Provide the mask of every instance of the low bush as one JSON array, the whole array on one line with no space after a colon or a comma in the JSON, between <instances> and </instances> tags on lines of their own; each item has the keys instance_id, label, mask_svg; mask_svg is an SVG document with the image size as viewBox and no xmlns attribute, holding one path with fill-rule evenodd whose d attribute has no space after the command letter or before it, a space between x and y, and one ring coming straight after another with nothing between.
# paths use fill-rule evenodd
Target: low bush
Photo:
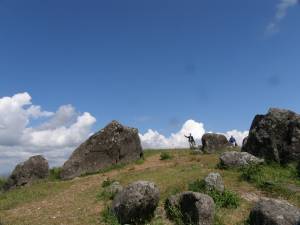
<instances>
[{"instance_id":1,"label":"low bush","mask_svg":"<svg viewBox=\"0 0 300 225\"><path fill-rule=\"evenodd\" d=\"M299 159L296 170L298 178L300 178L300 161Z\"/></svg>"},{"instance_id":2,"label":"low bush","mask_svg":"<svg viewBox=\"0 0 300 225\"><path fill-rule=\"evenodd\" d=\"M162 152L160 155L160 160L168 160L173 158L172 155L171 155L167 152Z\"/></svg>"},{"instance_id":3,"label":"low bush","mask_svg":"<svg viewBox=\"0 0 300 225\"><path fill-rule=\"evenodd\" d=\"M208 190L205 188L205 184L204 180L196 180L196 181L189 184L188 187L189 191L198 192L200 192L208 195L213 198L214 201L217 207L222 208L237 208L240 204L240 200L239 196L235 193L229 190L226 190L225 188L224 192L220 192L216 190Z\"/></svg>"},{"instance_id":4,"label":"low bush","mask_svg":"<svg viewBox=\"0 0 300 225\"><path fill-rule=\"evenodd\" d=\"M261 182L262 178L262 166L258 165L251 164L251 165L244 167L240 169L241 171L241 176L242 180L243 180L254 183L255 182Z\"/></svg>"},{"instance_id":5,"label":"low bush","mask_svg":"<svg viewBox=\"0 0 300 225\"><path fill-rule=\"evenodd\" d=\"M3 188L5 183L6 183L6 179L1 177L0 178L0 192Z\"/></svg>"},{"instance_id":6,"label":"low bush","mask_svg":"<svg viewBox=\"0 0 300 225\"><path fill-rule=\"evenodd\" d=\"M51 169L50 170L49 179L52 180L57 180L61 179L60 174L61 176L62 168L60 167L55 167Z\"/></svg>"},{"instance_id":7,"label":"low bush","mask_svg":"<svg viewBox=\"0 0 300 225\"><path fill-rule=\"evenodd\" d=\"M113 213L109 207L106 207L101 213L101 219L104 224L109 225L120 225L120 223L119 223L117 218Z\"/></svg>"},{"instance_id":8,"label":"low bush","mask_svg":"<svg viewBox=\"0 0 300 225\"><path fill-rule=\"evenodd\" d=\"M103 181L101 186L104 188L110 186L113 182L114 184L115 180L108 178Z\"/></svg>"}]
</instances>

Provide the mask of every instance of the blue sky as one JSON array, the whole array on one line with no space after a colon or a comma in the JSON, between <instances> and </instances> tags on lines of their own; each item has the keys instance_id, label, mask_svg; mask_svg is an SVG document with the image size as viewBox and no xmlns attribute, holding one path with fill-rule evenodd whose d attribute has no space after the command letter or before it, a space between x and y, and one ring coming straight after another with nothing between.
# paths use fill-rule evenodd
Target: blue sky
<instances>
[{"instance_id":1,"label":"blue sky","mask_svg":"<svg viewBox=\"0 0 300 225\"><path fill-rule=\"evenodd\" d=\"M265 113L270 106L289 108L300 112L299 96L300 72L300 31L299 27L300 15L300 8L297 4L287 7L283 18L276 19L277 8L282 0L254 0L250 1L230 0L225 1L207 0L191 0L187 1L171 0L113 0L105 1L51 0L0 0L0 96L12 96L17 93L28 92L36 105L41 105L44 110L55 111L60 105L71 104L80 112L88 112L97 119L94 130L101 128L114 118L126 124L137 127L143 132L150 128L167 135L178 130L186 120L193 119L204 123L207 130L227 131L233 129L244 130L248 129L255 113ZM276 30L268 31L268 26L275 22Z\"/></svg>"}]
</instances>

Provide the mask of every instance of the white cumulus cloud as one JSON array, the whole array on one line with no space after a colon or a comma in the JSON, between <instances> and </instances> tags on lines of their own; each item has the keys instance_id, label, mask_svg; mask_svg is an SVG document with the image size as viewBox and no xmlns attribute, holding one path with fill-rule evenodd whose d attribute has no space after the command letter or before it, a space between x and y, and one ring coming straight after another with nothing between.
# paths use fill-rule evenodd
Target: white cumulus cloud
<instances>
[{"instance_id":1,"label":"white cumulus cloud","mask_svg":"<svg viewBox=\"0 0 300 225\"><path fill-rule=\"evenodd\" d=\"M67 157L75 147L88 138L91 133L91 127L97 121L89 112L78 113L72 105L63 105L55 112L44 111L40 106L32 104L30 94L26 93L20 93L10 97L4 97L0 98L0 171L11 170L16 163L26 159L30 156L36 154L43 154L53 165L57 165L67 158ZM40 118L43 122L37 123L34 127L32 121L39 121Z\"/></svg>"},{"instance_id":2,"label":"white cumulus cloud","mask_svg":"<svg viewBox=\"0 0 300 225\"><path fill-rule=\"evenodd\" d=\"M185 137L191 133L195 139L197 145L202 145L201 140L202 136L206 133L204 126L204 124L191 119L185 122L182 127L178 132L174 133L167 137L161 134L157 131L150 129L145 133L140 135L141 142L144 149L158 149L163 148L161 149L174 148L185 148L189 146L187 138ZM236 139L238 144L241 145L244 138L248 135L248 131L233 130L223 133L228 139L232 135ZM215 133L221 133L220 131Z\"/></svg>"}]
</instances>

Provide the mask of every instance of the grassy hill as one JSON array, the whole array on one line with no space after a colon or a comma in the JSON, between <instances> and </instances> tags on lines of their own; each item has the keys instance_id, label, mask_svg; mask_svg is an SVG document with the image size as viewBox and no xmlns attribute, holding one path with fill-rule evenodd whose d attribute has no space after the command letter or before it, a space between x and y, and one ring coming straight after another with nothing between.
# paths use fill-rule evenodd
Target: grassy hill
<instances>
[{"instance_id":1,"label":"grassy hill","mask_svg":"<svg viewBox=\"0 0 300 225\"><path fill-rule=\"evenodd\" d=\"M219 172L222 176L227 190L237 195L239 199L239 207L218 207L216 215L216 225L240 225L245 224L251 208L255 201L262 196L267 196L286 199L300 208L300 180L297 176L295 165L289 165L283 168L277 165L264 165L258 168L249 168L241 170L235 169L221 169L217 167L219 160L219 154L203 155L198 155L189 150L170 150L166 151L149 150L145 152L145 159L126 165L119 165L95 174L83 176L70 181L62 181L53 176L47 180L38 182L31 186L0 194L0 224L9 225L62 225L113 224L113 218L108 217L106 209L110 202L108 198L103 197L103 191L102 182L109 180L117 180L124 186L134 181L141 180L154 181L158 186L161 193L161 200L154 219L148 223L152 225L175 224L167 219L163 208L165 199L172 194L187 190L203 178L210 172ZM162 156L162 152L167 153Z\"/></svg>"}]
</instances>

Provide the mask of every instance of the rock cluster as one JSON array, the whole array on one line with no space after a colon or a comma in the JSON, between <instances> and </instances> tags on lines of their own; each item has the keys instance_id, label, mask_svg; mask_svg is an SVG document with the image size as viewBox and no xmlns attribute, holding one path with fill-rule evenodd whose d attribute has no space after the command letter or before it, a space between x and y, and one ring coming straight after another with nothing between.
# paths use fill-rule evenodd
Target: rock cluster
<instances>
[{"instance_id":1,"label":"rock cluster","mask_svg":"<svg viewBox=\"0 0 300 225\"><path fill-rule=\"evenodd\" d=\"M49 167L48 162L44 157L40 155L36 155L31 157L26 161L17 165L8 179L4 186L4 190L9 190L13 189L17 187L28 185L32 183L33 181L46 178L49 174Z\"/></svg>"},{"instance_id":2,"label":"rock cluster","mask_svg":"<svg viewBox=\"0 0 300 225\"><path fill-rule=\"evenodd\" d=\"M278 161L276 162L285 163L295 160L299 160L300 156L300 116L294 112L288 110L273 108L271 108L266 115L256 115L252 123L247 140L243 146L242 150L250 153L256 156L265 158L267 160Z\"/></svg>"},{"instance_id":3,"label":"rock cluster","mask_svg":"<svg viewBox=\"0 0 300 225\"><path fill-rule=\"evenodd\" d=\"M137 129L126 127L115 121L113 121L101 130L93 135L76 149L68 160L64 163L61 174L61 179L70 179L88 173L93 173L110 166L120 163L127 163L139 159L143 154L140 140Z\"/></svg>"},{"instance_id":4,"label":"rock cluster","mask_svg":"<svg viewBox=\"0 0 300 225\"><path fill-rule=\"evenodd\" d=\"M207 133L202 136L202 151L206 152L207 153L213 153L217 151L218 150L223 149L229 146L231 146L230 145L227 139L224 135L221 134Z\"/></svg>"}]
</instances>

